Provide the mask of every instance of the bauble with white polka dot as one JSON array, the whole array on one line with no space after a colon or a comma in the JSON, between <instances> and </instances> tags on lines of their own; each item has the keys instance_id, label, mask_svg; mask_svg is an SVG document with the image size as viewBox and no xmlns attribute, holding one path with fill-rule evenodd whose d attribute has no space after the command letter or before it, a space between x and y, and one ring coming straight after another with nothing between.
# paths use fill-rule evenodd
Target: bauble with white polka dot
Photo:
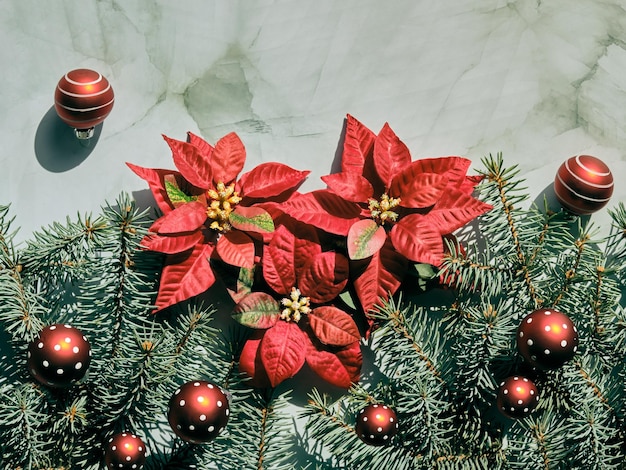
<instances>
[{"instance_id":1,"label":"bauble with white polka dot","mask_svg":"<svg viewBox=\"0 0 626 470\"><path fill-rule=\"evenodd\" d=\"M356 420L356 432L359 438L369 445L378 446L383 446L388 444L397 432L399 425L395 411L387 405L375 404L370 404L358 412Z\"/></svg>"},{"instance_id":2,"label":"bauble with white polka dot","mask_svg":"<svg viewBox=\"0 0 626 470\"><path fill-rule=\"evenodd\" d=\"M90 363L91 355L91 348L87 339L80 330L65 324L53 324L41 330L38 336L28 346L28 368L34 378L44 385L55 388L61 388L70 386L84 376Z\"/></svg>"},{"instance_id":3,"label":"bauble with white polka dot","mask_svg":"<svg viewBox=\"0 0 626 470\"><path fill-rule=\"evenodd\" d=\"M574 357L578 347L578 333L576 327L567 315L554 309L548 308L543 308L534 311L525 317L520 324L517 331L517 346L519 352L529 364L540 369L556 369Z\"/></svg>"},{"instance_id":4,"label":"bauble with white polka dot","mask_svg":"<svg viewBox=\"0 0 626 470\"><path fill-rule=\"evenodd\" d=\"M105 463L107 469L130 470L140 470L143 466L146 460L146 447L142 440L134 434L127 432L122 432L109 438L105 446Z\"/></svg>"},{"instance_id":5,"label":"bauble with white polka dot","mask_svg":"<svg viewBox=\"0 0 626 470\"><path fill-rule=\"evenodd\" d=\"M501 384L498 392L497 401L497 408L501 413L510 418L522 418L528 416L537 405L539 400L539 396L537 388L531 380L525 377L517 376L512 376L504 380Z\"/></svg>"},{"instance_id":6,"label":"bauble with white polka dot","mask_svg":"<svg viewBox=\"0 0 626 470\"><path fill-rule=\"evenodd\" d=\"M181 386L172 396L169 402L168 415L168 421L174 433L187 442L196 443L205 443L214 439L226 427L230 413L228 397L225 392L216 384L206 381L190 381Z\"/></svg>"}]
</instances>

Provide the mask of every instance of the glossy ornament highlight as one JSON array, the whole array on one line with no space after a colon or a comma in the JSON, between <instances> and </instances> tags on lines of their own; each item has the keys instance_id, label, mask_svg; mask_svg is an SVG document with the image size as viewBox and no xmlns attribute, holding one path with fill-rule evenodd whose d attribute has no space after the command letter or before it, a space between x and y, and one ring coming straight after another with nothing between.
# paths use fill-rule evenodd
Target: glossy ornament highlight
<instances>
[{"instance_id":1,"label":"glossy ornament highlight","mask_svg":"<svg viewBox=\"0 0 626 470\"><path fill-rule=\"evenodd\" d=\"M43 329L37 338L32 341L28 348L28 368L35 379L44 385L55 388L69 387L84 376L91 360L91 347L86 337L77 329L68 325L60 324L54 324Z\"/></svg>"},{"instance_id":2,"label":"glossy ornament highlight","mask_svg":"<svg viewBox=\"0 0 626 470\"><path fill-rule=\"evenodd\" d=\"M501 413L510 418L522 418L528 416L537 405L539 400L539 394L536 386L530 379L520 376L512 376L504 380L500 385L497 398L497 408Z\"/></svg>"},{"instance_id":3,"label":"glossy ornament highlight","mask_svg":"<svg viewBox=\"0 0 626 470\"><path fill-rule=\"evenodd\" d=\"M396 434L399 426L396 413L393 409L386 405L376 404L371 404L360 410L357 417L355 430L359 438L367 444L375 446L383 446L388 444L393 436Z\"/></svg>"},{"instance_id":4,"label":"glossy ornament highlight","mask_svg":"<svg viewBox=\"0 0 626 470\"><path fill-rule=\"evenodd\" d=\"M580 155L570 158L559 167L554 182L554 189L557 199L566 210L576 215L587 215L597 211L608 203L613 192L614 186L613 176L609 168L602 160L590 155Z\"/></svg>"},{"instance_id":5,"label":"glossy ornament highlight","mask_svg":"<svg viewBox=\"0 0 626 470\"><path fill-rule=\"evenodd\" d=\"M525 317L520 324L517 331L517 344L518 350L525 360L533 366L542 369L555 369L560 367L566 362L573 358L577 350L579 340L576 327L567 315L554 309L544 308L533 311Z\"/></svg>"},{"instance_id":6,"label":"glossy ornament highlight","mask_svg":"<svg viewBox=\"0 0 626 470\"><path fill-rule=\"evenodd\" d=\"M146 460L146 446L140 437L128 432L123 432L110 437L105 446L105 460L106 468L111 470L115 469L120 470L141 470Z\"/></svg>"},{"instance_id":7,"label":"glossy ornament highlight","mask_svg":"<svg viewBox=\"0 0 626 470\"><path fill-rule=\"evenodd\" d=\"M74 128L76 136L80 139L90 139L93 135L95 126L99 125L110 113L114 104L114 92L108 80L98 72L88 69L76 69L66 73L59 81L55 93L55 109L60 118L68 125Z\"/></svg>"},{"instance_id":8,"label":"glossy ornament highlight","mask_svg":"<svg viewBox=\"0 0 626 470\"><path fill-rule=\"evenodd\" d=\"M214 439L225 428L230 414L228 397L225 392L216 384L206 381L190 381L181 386L171 397L168 410L168 421L174 433L187 442L196 443L205 443Z\"/></svg>"}]
</instances>

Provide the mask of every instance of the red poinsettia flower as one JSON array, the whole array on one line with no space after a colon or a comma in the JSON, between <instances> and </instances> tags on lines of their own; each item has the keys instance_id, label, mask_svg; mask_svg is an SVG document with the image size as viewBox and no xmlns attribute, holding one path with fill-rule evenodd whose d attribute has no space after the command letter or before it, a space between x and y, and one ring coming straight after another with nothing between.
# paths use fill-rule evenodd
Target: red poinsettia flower
<instances>
[{"instance_id":1,"label":"red poinsettia flower","mask_svg":"<svg viewBox=\"0 0 626 470\"><path fill-rule=\"evenodd\" d=\"M323 252L310 227L302 226L294 233L282 225L274 232L271 242L265 249L262 265L264 280L273 292L251 292L235 308L233 317L242 324L258 330L245 344L240 359L240 368L250 376L256 386L270 385L274 387L297 373L305 363L324 380L334 385L345 388L359 380L362 361L360 346L360 333L356 324L350 315L329 303L344 289L348 280L348 260L342 255L332 252Z\"/></svg>"},{"instance_id":2,"label":"red poinsettia flower","mask_svg":"<svg viewBox=\"0 0 626 470\"><path fill-rule=\"evenodd\" d=\"M354 261L354 287L364 310L368 312L378 301L399 288L409 262L439 265L444 257L443 238L492 207L471 196L479 178L466 176L471 160L456 156L424 159L412 161L408 148L395 134L387 123L377 135L348 114L340 172L322 177L328 188L297 196L280 207L283 211L298 220L313 225L330 233L347 237L347 248L350 259Z\"/></svg>"},{"instance_id":3,"label":"red poinsettia flower","mask_svg":"<svg viewBox=\"0 0 626 470\"><path fill-rule=\"evenodd\" d=\"M308 175L309 171L298 171L279 163L265 163L238 177L244 166L246 154L244 145L234 132L221 138L214 147L198 136L188 132L187 142L164 137L172 152L174 163L179 171L146 168L126 163L136 174L146 180L163 215L154 222L142 243L143 248L166 254L156 301L155 312L204 292L216 281L209 259L217 258L233 266L251 268L258 257L257 247L262 236L274 230L273 219L267 211L256 205L260 202L283 199L292 194Z\"/></svg>"}]
</instances>

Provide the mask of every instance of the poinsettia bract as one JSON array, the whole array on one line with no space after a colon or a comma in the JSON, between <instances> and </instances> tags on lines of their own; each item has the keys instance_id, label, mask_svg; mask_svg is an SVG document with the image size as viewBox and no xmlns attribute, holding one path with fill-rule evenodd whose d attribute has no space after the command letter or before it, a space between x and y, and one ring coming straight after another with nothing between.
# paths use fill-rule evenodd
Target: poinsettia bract
<instances>
[{"instance_id":1,"label":"poinsettia bract","mask_svg":"<svg viewBox=\"0 0 626 470\"><path fill-rule=\"evenodd\" d=\"M126 163L134 172L148 183L157 204L163 215L154 222L142 243L145 249L165 253L165 263L162 271L155 312L205 292L215 281L215 274L209 260L216 258L232 266L250 269L258 262L258 247L262 245L262 236L275 231L272 215L257 204L288 197L304 180L310 171L298 171L283 164L271 162L261 164L241 176L246 156L244 145L235 133L226 134L213 146L200 137L189 132L187 142L163 136L172 151L173 161L178 171L146 168Z\"/></svg>"},{"instance_id":2,"label":"poinsettia bract","mask_svg":"<svg viewBox=\"0 0 626 470\"><path fill-rule=\"evenodd\" d=\"M343 255L330 251L324 251L316 239L314 230L308 225L298 224L289 229L283 224L275 231L269 244L264 251L262 266L264 279L271 292L252 292L242 299L234 309L233 316L239 323L257 330L245 344L240 358L240 368L249 375L257 386L269 385L274 387L297 373L305 363L324 380L334 385L345 388L359 380L362 361L360 346L360 333L356 324L349 314L330 304L344 289L348 281L348 261Z\"/></svg>"},{"instance_id":3,"label":"poinsettia bract","mask_svg":"<svg viewBox=\"0 0 626 470\"><path fill-rule=\"evenodd\" d=\"M444 257L444 237L490 209L489 205L471 196L478 179L466 175L471 160L457 156L413 160L407 147L386 123L377 135L349 114L347 118L340 172L322 177L328 188L296 196L281 207L283 211L299 221L313 225L329 233L346 237L348 255L353 262L353 281L356 293L365 312L369 312L377 302L399 288L409 262L439 265Z\"/></svg>"}]
</instances>

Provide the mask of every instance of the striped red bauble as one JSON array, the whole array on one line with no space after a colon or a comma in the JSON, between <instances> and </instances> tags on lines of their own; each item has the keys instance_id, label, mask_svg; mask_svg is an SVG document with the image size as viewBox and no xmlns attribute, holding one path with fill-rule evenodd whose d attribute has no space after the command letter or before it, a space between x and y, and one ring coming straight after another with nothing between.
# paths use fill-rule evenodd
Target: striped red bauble
<instances>
[{"instance_id":1,"label":"striped red bauble","mask_svg":"<svg viewBox=\"0 0 626 470\"><path fill-rule=\"evenodd\" d=\"M555 177L554 186L555 195L565 210L576 215L586 215L597 211L607 204L613 192L614 184L613 176L609 168L602 160L590 155L579 155L570 158L560 166Z\"/></svg>"},{"instance_id":2,"label":"striped red bauble","mask_svg":"<svg viewBox=\"0 0 626 470\"><path fill-rule=\"evenodd\" d=\"M88 69L75 69L65 74L59 81L55 93L55 109L60 118L68 125L76 129L78 138L89 138L93 133L93 128L102 122L110 113L114 104L114 92L108 80L98 72Z\"/></svg>"}]
</instances>

